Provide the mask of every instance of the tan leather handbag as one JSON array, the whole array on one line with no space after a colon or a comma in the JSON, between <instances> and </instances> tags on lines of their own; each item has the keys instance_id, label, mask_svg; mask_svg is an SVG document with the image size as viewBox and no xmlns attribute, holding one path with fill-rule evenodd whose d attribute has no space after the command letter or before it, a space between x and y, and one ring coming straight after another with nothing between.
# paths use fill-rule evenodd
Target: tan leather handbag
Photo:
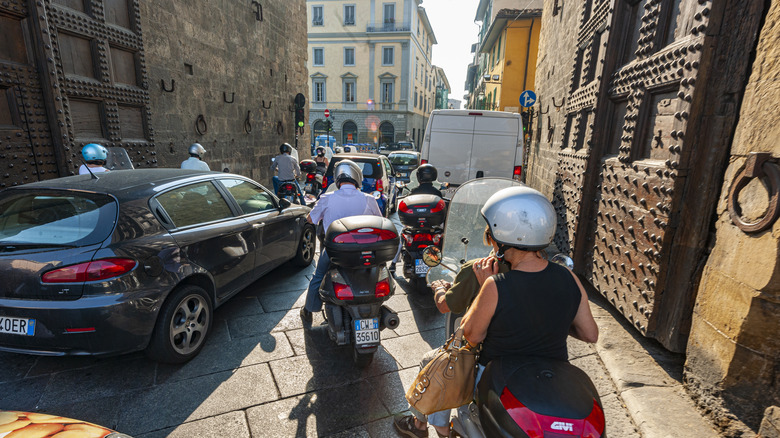
<instances>
[{"instance_id":1,"label":"tan leather handbag","mask_svg":"<svg viewBox=\"0 0 780 438\"><path fill-rule=\"evenodd\" d=\"M478 355L478 348L470 345L467 341L463 342L463 330L461 326L452 336L438 351L433 359L421 370L410 388L406 391L406 398L410 405L425 415L439 411L458 407L470 403L473 397L476 374L476 366Z\"/></svg>"}]
</instances>

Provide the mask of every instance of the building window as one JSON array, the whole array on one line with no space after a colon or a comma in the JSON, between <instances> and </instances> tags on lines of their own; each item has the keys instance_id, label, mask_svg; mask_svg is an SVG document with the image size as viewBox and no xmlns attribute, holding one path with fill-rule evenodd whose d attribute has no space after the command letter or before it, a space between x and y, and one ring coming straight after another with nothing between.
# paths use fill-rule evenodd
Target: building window
<instances>
[{"instance_id":1,"label":"building window","mask_svg":"<svg viewBox=\"0 0 780 438\"><path fill-rule=\"evenodd\" d=\"M418 90L419 89L415 88L414 99L414 107L417 108L418 102Z\"/></svg>"},{"instance_id":2,"label":"building window","mask_svg":"<svg viewBox=\"0 0 780 438\"><path fill-rule=\"evenodd\" d=\"M344 5L344 24L345 26L350 25L355 25L355 5Z\"/></svg>"},{"instance_id":3,"label":"building window","mask_svg":"<svg viewBox=\"0 0 780 438\"><path fill-rule=\"evenodd\" d=\"M354 80L345 80L343 84L343 98L344 102L350 103L354 103L356 99L355 94L356 84Z\"/></svg>"},{"instance_id":4,"label":"building window","mask_svg":"<svg viewBox=\"0 0 780 438\"><path fill-rule=\"evenodd\" d=\"M390 103L394 102L394 84L391 82L384 82L381 84L382 90L382 103Z\"/></svg>"},{"instance_id":5,"label":"building window","mask_svg":"<svg viewBox=\"0 0 780 438\"><path fill-rule=\"evenodd\" d=\"M314 48L313 51L313 65L316 66L324 66L324 49L322 48Z\"/></svg>"},{"instance_id":6,"label":"building window","mask_svg":"<svg viewBox=\"0 0 780 438\"><path fill-rule=\"evenodd\" d=\"M394 65L394 47L383 47L383 52L382 65L385 66L390 66Z\"/></svg>"},{"instance_id":7,"label":"building window","mask_svg":"<svg viewBox=\"0 0 780 438\"><path fill-rule=\"evenodd\" d=\"M313 102L326 102L326 97L325 80L319 79L313 81Z\"/></svg>"},{"instance_id":8,"label":"building window","mask_svg":"<svg viewBox=\"0 0 780 438\"><path fill-rule=\"evenodd\" d=\"M354 66L355 64L355 49L353 48L344 48L344 65L347 66Z\"/></svg>"},{"instance_id":9,"label":"building window","mask_svg":"<svg viewBox=\"0 0 780 438\"><path fill-rule=\"evenodd\" d=\"M395 3L387 3L383 5L383 22L385 26L390 28L394 27L395 19Z\"/></svg>"},{"instance_id":10,"label":"building window","mask_svg":"<svg viewBox=\"0 0 780 438\"><path fill-rule=\"evenodd\" d=\"M312 25L315 26L321 26L324 24L323 13L323 6L312 6Z\"/></svg>"}]
</instances>

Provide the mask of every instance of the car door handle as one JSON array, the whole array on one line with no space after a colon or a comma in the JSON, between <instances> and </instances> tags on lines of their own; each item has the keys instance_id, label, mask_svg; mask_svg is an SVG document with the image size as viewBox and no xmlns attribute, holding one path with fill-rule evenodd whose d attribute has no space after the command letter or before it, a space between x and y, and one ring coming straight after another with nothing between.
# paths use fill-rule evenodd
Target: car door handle
<instances>
[{"instance_id":1,"label":"car door handle","mask_svg":"<svg viewBox=\"0 0 780 438\"><path fill-rule=\"evenodd\" d=\"M257 229L262 227L266 224L264 223L256 223L252 225L253 230L254 229Z\"/></svg>"}]
</instances>

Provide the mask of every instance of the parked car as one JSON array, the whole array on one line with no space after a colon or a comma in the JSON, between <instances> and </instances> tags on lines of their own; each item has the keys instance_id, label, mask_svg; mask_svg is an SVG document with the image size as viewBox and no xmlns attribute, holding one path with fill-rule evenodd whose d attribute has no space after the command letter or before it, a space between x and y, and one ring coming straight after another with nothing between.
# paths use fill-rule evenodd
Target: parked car
<instances>
[{"instance_id":1,"label":"parked car","mask_svg":"<svg viewBox=\"0 0 780 438\"><path fill-rule=\"evenodd\" d=\"M394 169L397 180L406 183L410 183L410 174L416 170L419 166L420 156L419 152L406 151L401 152L393 152L388 155L388 158Z\"/></svg>"},{"instance_id":2,"label":"parked car","mask_svg":"<svg viewBox=\"0 0 780 438\"><path fill-rule=\"evenodd\" d=\"M336 154L330 162L323 181L323 188L327 189L329 185L333 183L333 169L335 164L344 159L348 159L353 161L362 166L363 176L363 182L361 190L367 193L378 191L380 195L377 201L384 216L388 216L396 210L397 206L397 190L395 184L396 180L392 165L386 156L376 154L360 153L344 153L340 154Z\"/></svg>"},{"instance_id":3,"label":"parked car","mask_svg":"<svg viewBox=\"0 0 780 438\"><path fill-rule=\"evenodd\" d=\"M149 357L162 362L183 363L197 355L209 333L214 316L214 309L264 274L291 259L296 265L308 265L313 259L315 228L305 221L310 208L291 204L249 178L233 174L172 169L142 169L107 172L95 179L88 175L72 176L13 187L0 191L0 334L0 351L49 355L111 355L145 349Z\"/></svg>"}]
</instances>

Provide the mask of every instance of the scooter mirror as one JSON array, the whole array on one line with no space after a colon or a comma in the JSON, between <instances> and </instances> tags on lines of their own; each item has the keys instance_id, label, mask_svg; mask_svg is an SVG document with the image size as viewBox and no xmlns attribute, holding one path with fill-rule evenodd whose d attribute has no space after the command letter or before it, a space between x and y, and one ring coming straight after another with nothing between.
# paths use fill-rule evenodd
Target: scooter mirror
<instances>
[{"instance_id":1,"label":"scooter mirror","mask_svg":"<svg viewBox=\"0 0 780 438\"><path fill-rule=\"evenodd\" d=\"M378 191L375 191L371 192L371 194L375 199L379 200L381 197L382 193Z\"/></svg>"},{"instance_id":2,"label":"scooter mirror","mask_svg":"<svg viewBox=\"0 0 780 438\"><path fill-rule=\"evenodd\" d=\"M435 246L431 245L426 247L423 251L422 256L423 261L426 265L430 267L434 267L440 265L442 261L442 250Z\"/></svg>"},{"instance_id":3,"label":"scooter mirror","mask_svg":"<svg viewBox=\"0 0 780 438\"><path fill-rule=\"evenodd\" d=\"M569 270L573 270L574 264L572 259L566 255L562 253L558 253L553 256L550 260L551 262L556 263L569 269Z\"/></svg>"}]
</instances>

